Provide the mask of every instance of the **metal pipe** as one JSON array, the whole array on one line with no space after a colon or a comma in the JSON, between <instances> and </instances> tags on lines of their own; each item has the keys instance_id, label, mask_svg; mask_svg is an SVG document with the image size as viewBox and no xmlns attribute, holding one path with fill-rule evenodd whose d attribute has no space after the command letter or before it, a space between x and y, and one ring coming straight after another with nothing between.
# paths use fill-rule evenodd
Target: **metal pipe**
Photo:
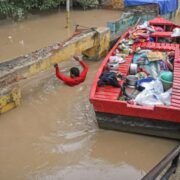
<instances>
[{"instance_id":1,"label":"metal pipe","mask_svg":"<svg viewBox=\"0 0 180 180\"><path fill-rule=\"evenodd\" d=\"M172 166L171 166L163 176L162 176L160 180L168 180L172 174L174 174L176 170L176 167Z\"/></svg>"},{"instance_id":2,"label":"metal pipe","mask_svg":"<svg viewBox=\"0 0 180 180\"><path fill-rule=\"evenodd\" d=\"M174 167L169 170L173 172L173 173L175 172L178 165L178 161L180 152L180 145L179 145L173 149L167 156L162 159L162 161L161 161L151 170L141 179L144 180L151 180L156 178L171 161L173 161L172 164ZM168 170L166 173L168 174ZM170 176L172 174L171 172ZM175 170L174 168L175 166Z\"/></svg>"},{"instance_id":3,"label":"metal pipe","mask_svg":"<svg viewBox=\"0 0 180 180\"><path fill-rule=\"evenodd\" d=\"M172 162L171 166L169 168L161 178L161 180L168 180L170 176L174 173L176 173L176 170L178 166L178 164L180 153L179 156L178 154Z\"/></svg>"}]
</instances>

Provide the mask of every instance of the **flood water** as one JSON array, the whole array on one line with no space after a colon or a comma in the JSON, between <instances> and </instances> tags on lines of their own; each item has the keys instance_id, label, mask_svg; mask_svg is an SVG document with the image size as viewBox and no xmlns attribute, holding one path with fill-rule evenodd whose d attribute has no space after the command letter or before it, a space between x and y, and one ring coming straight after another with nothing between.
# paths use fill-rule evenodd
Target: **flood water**
<instances>
[{"instance_id":1,"label":"flood water","mask_svg":"<svg viewBox=\"0 0 180 180\"><path fill-rule=\"evenodd\" d=\"M105 26L107 21L113 19L117 19L121 13L117 11L103 10L76 11L72 11L70 17L70 28L69 30L65 28L67 24L66 23L66 14L63 10L56 13L44 13L40 16L41 15L33 15L29 17L28 21L22 22L16 22L12 23L8 22L0 22L0 40L1 44L0 53L0 60L2 61L30 52L49 45L55 42L62 41L69 37L74 30L77 24L85 27L86 28L92 27Z\"/></svg>"},{"instance_id":2,"label":"flood water","mask_svg":"<svg viewBox=\"0 0 180 180\"><path fill-rule=\"evenodd\" d=\"M85 82L75 87L70 87L65 85L55 77L53 68L46 72L40 74L23 83L23 97L21 106L7 113L0 116L0 180L66 180L111 180L138 180L155 165L172 149L178 144L178 142L170 140L117 132L98 129L94 113L88 99L90 88L100 62L87 62L89 66L89 70L87 78ZM0 50L0 59L3 60L17 56L65 39L68 33L65 28L65 15L62 11L55 14L39 16L32 16L28 21L21 23L2 23L0 30L1 47ZM71 15L71 23L87 26L105 26L105 22L111 19L115 19L119 17L119 11L101 10L93 10L89 11L73 11ZM71 61L63 63L62 67L68 67L76 62Z\"/></svg>"}]
</instances>

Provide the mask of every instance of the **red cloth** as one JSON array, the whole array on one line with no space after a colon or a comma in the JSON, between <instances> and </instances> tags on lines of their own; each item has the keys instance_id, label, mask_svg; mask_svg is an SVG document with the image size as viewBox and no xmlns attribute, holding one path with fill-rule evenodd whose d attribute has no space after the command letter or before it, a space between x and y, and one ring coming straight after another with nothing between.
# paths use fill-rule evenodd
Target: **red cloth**
<instances>
[{"instance_id":1,"label":"red cloth","mask_svg":"<svg viewBox=\"0 0 180 180\"><path fill-rule=\"evenodd\" d=\"M83 61L79 61L79 62L83 68L83 71L81 72L79 77L73 78L65 76L59 71L59 67L57 65L55 68L56 72L56 76L63 81L64 81L64 83L70 86L74 86L77 85L85 80L87 72L88 72L88 67Z\"/></svg>"}]
</instances>

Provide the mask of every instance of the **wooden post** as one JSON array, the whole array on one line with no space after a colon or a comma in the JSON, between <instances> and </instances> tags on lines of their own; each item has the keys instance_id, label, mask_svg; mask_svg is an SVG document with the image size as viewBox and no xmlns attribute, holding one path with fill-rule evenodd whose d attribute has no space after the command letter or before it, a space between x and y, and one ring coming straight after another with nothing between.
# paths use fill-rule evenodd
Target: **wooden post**
<instances>
[{"instance_id":1,"label":"wooden post","mask_svg":"<svg viewBox=\"0 0 180 180\"><path fill-rule=\"evenodd\" d=\"M66 0L66 26L64 27L69 28L70 26L70 0Z\"/></svg>"}]
</instances>

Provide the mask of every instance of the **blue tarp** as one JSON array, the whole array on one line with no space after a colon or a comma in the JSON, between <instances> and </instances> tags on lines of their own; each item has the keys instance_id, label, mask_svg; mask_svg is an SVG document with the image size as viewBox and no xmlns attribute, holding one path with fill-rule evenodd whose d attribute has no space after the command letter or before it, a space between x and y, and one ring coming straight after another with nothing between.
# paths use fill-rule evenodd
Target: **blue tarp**
<instances>
[{"instance_id":1,"label":"blue tarp","mask_svg":"<svg viewBox=\"0 0 180 180\"><path fill-rule=\"evenodd\" d=\"M178 0L124 0L125 6L129 6L142 5L153 3L158 4L160 8L160 14L165 14L173 12L177 10L178 8Z\"/></svg>"}]
</instances>

